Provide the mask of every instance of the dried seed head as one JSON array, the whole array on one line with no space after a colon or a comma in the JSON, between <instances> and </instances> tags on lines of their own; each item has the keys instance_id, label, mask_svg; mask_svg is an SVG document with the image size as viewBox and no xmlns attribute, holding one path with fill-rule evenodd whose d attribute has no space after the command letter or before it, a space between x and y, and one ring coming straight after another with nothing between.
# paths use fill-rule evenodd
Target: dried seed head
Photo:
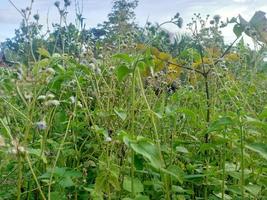
<instances>
[{"instance_id":1,"label":"dried seed head","mask_svg":"<svg viewBox=\"0 0 267 200\"><path fill-rule=\"evenodd\" d=\"M70 98L71 103L74 104L76 101L76 97L72 96Z\"/></svg>"},{"instance_id":2,"label":"dried seed head","mask_svg":"<svg viewBox=\"0 0 267 200\"><path fill-rule=\"evenodd\" d=\"M108 135L105 139L106 142L111 142L112 140L113 139L109 136Z\"/></svg>"},{"instance_id":3,"label":"dried seed head","mask_svg":"<svg viewBox=\"0 0 267 200\"><path fill-rule=\"evenodd\" d=\"M88 66L91 70L95 70L96 67L94 63L90 63Z\"/></svg>"},{"instance_id":4,"label":"dried seed head","mask_svg":"<svg viewBox=\"0 0 267 200\"><path fill-rule=\"evenodd\" d=\"M53 4L58 8L59 8L60 4L60 3L61 2L57 1Z\"/></svg>"},{"instance_id":5,"label":"dried seed head","mask_svg":"<svg viewBox=\"0 0 267 200\"><path fill-rule=\"evenodd\" d=\"M213 25L215 23L214 20L210 20L210 24Z\"/></svg>"},{"instance_id":6,"label":"dried seed head","mask_svg":"<svg viewBox=\"0 0 267 200\"><path fill-rule=\"evenodd\" d=\"M216 23L220 23L219 22L221 18L220 15L214 15L214 17L213 18Z\"/></svg>"},{"instance_id":7,"label":"dried seed head","mask_svg":"<svg viewBox=\"0 0 267 200\"><path fill-rule=\"evenodd\" d=\"M26 92L24 95L25 99L29 100L32 99L33 96L32 93L28 92L30 93Z\"/></svg>"},{"instance_id":8,"label":"dried seed head","mask_svg":"<svg viewBox=\"0 0 267 200\"><path fill-rule=\"evenodd\" d=\"M37 21L39 21L40 17L38 13L34 15L33 18Z\"/></svg>"},{"instance_id":9,"label":"dried seed head","mask_svg":"<svg viewBox=\"0 0 267 200\"><path fill-rule=\"evenodd\" d=\"M8 151L12 154L25 153L25 151L26 151L24 147L20 145L18 140L17 139L13 139L11 142L12 146L10 150Z\"/></svg>"},{"instance_id":10,"label":"dried seed head","mask_svg":"<svg viewBox=\"0 0 267 200\"><path fill-rule=\"evenodd\" d=\"M95 70L95 73L99 75L100 73L101 75L101 69L97 67Z\"/></svg>"},{"instance_id":11,"label":"dried seed head","mask_svg":"<svg viewBox=\"0 0 267 200\"><path fill-rule=\"evenodd\" d=\"M69 5L71 4L70 0L64 0L64 3L65 7L71 6Z\"/></svg>"},{"instance_id":12,"label":"dried seed head","mask_svg":"<svg viewBox=\"0 0 267 200\"><path fill-rule=\"evenodd\" d=\"M37 100L45 100L46 98L46 96L45 95L41 95L37 97Z\"/></svg>"},{"instance_id":13,"label":"dried seed head","mask_svg":"<svg viewBox=\"0 0 267 200\"><path fill-rule=\"evenodd\" d=\"M55 74L55 70L52 68L48 68L47 67L46 72L53 75Z\"/></svg>"},{"instance_id":14,"label":"dried seed head","mask_svg":"<svg viewBox=\"0 0 267 200\"><path fill-rule=\"evenodd\" d=\"M47 100L49 101L45 102L45 105L48 106L56 106L60 105L60 102L57 100Z\"/></svg>"},{"instance_id":15,"label":"dried seed head","mask_svg":"<svg viewBox=\"0 0 267 200\"><path fill-rule=\"evenodd\" d=\"M48 99L54 99L55 97L55 95L53 94L47 94L46 97Z\"/></svg>"}]
</instances>

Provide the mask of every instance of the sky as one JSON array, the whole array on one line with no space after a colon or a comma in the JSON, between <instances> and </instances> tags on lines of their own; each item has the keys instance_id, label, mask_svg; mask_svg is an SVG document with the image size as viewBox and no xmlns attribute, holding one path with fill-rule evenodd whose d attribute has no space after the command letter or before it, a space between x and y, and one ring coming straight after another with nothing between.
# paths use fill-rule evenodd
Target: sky
<instances>
[{"instance_id":1,"label":"sky","mask_svg":"<svg viewBox=\"0 0 267 200\"><path fill-rule=\"evenodd\" d=\"M207 14L213 15L218 14L224 19L234 17L240 14L248 21L256 11L261 10L267 13L267 0L139 0L139 4L135 11L136 15L136 20L141 26L145 24L147 20L151 22L156 22L160 23L169 20L178 12L184 20L185 24L189 23L194 13L201 13L203 17ZM107 19L107 15L111 12L112 4L112 0L76 0L83 3L83 13L87 27L93 27ZM12 6L8 0L0 0L0 42L4 41L5 38L14 36L14 30L19 27L21 21L21 17L18 11ZM33 13L39 13L40 17L40 23L46 24L48 18L49 23L56 22L59 20L59 15L54 5L55 0L34 0L33 9ZM25 8L29 5L31 0L12 0L19 9ZM228 28L223 31L226 41L231 41L236 38L230 28ZM69 22L73 21L75 13L75 7L73 2L69 10ZM173 26L166 25L165 28L174 32L185 31L185 27L181 30Z\"/></svg>"}]
</instances>

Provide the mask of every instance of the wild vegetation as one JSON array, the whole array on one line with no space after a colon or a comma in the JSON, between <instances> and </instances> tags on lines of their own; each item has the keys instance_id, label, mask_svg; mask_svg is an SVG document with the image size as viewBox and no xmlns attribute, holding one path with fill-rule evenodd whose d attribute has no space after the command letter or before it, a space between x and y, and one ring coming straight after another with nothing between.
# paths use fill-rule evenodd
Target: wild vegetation
<instances>
[{"instance_id":1,"label":"wild vegetation","mask_svg":"<svg viewBox=\"0 0 267 200\"><path fill-rule=\"evenodd\" d=\"M267 200L267 70L266 56L267 32L267 21L263 12L259 11L248 21L240 15L224 21L218 16L204 16L193 14L192 22L186 25L190 33L173 35L162 27L168 23L175 24L179 30L184 23L178 12L171 20L157 24L147 23L143 28L134 22L134 11L139 1L115 0L107 21L93 28L86 29L81 2L67 0L55 2L60 18L59 24L53 24L53 30L46 30L46 26L39 24L40 16L32 11L32 0L30 6L21 10L12 4L22 17L21 27L15 31L15 37L7 40L0 45L3 53L0 71L0 168L0 199L7 200L58 200L112 199L135 200L215 200L219 199L228 200ZM224 42L222 31L225 26L233 26L233 34L236 38L230 45ZM71 3L76 4L76 23L68 23L68 9ZM244 35L251 37L256 45L252 48L245 44Z\"/></svg>"}]
</instances>

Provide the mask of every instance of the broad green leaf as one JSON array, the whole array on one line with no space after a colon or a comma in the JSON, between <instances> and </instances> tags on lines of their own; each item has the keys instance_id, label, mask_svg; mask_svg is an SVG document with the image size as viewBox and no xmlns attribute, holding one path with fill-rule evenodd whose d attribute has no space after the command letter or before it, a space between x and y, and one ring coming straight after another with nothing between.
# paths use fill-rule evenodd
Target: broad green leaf
<instances>
[{"instance_id":1,"label":"broad green leaf","mask_svg":"<svg viewBox=\"0 0 267 200\"><path fill-rule=\"evenodd\" d=\"M232 200L232 197L230 195L224 194L224 200ZM221 199L223 195L221 194L223 193L216 193L215 196Z\"/></svg>"},{"instance_id":2,"label":"broad green leaf","mask_svg":"<svg viewBox=\"0 0 267 200\"><path fill-rule=\"evenodd\" d=\"M127 114L126 113L122 111L118 111L117 109L114 109L114 111L117 115L117 116L123 120L123 121L127 118Z\"/></svg>"},{"instance_id":3,"label":"broad green leaf","mask_svg":"<svg viewBox=\"0 0 267 200\"><path fill-rule=\"evenodd\" d=\"M248 126L251 127L262 129L266 131L267 129L267 124L264 122L254 118L248 117L246 117L246 121L245 121Z\"/></svg>"},{"instance_id":4,"label":"broad green leaf","mask_svg":"<svg viewBox=\"0 0 267 200\"><path fill-rule=\"evenodd\" d=\"M261 113L260 113L259 117L262 119L263 119L267 118L267 107L266 105Z\"/></svg>"},{"instance_id":5,"label":"broad green leaf","mask_svg":"<svg viewBox=\"0 0 267 200\"><path fill-rule=\"evenodd\" d=\"M50 168L46 171L49 171L47 172L51 174L53 171L53 174L59 177L63 177L66 171L66 168L65 167L59 168L61 167L55 167L55 169L54 170Z\"/></svg>"},{"instance_id":6,"label":"broad green leaf","mask_svg":"<svg viewBox=\"0 0 267 200\"><path fill-rule=\"evenodd\" d=\"M247 148L257 153L262 156L266 161L267 159L267 144L261 143L256 143L252 144L246 145Z\"/></svg>"},{"instance_id":7,"label":"broad green leaf","mask_svg":"<svg viewBox=\"0 0 267 200\"><path fill-rule=\"evenodd\" d=\"M106 181L107 177L106 173L102 172L100 172L97 176L95 182L95 191L98 193L100 193L105 190Z\"/></svg>"},{"instance_id":8,"label":"broad green leaf","mask_svg":"<svg viewBox=\"0 0 267 200\"><path fill-rule=\"evenodd\" d=\"M212 123L208 129L207 132L208 133L215 131L223 130L226 126L229 126L234 124L234 121L229 117L223 117L221 118L220 118Z\"/></svg>"},{"instance_id":9,"label":"broad green leaf","mask_svg":"<svg viewBox=\"0 0 267 200\"><path fill-rule=\"evenodd\" d=\"M144 187L140 180L136 178L133 178L133 192L136 193L140 193L144 191ZM132 178L127 176L125 177L124 178L123 185L123 189L129 192L132 192Z\"/></svg>"},{"instance_id":10,"label":"broad green leaf","mask_svg":"<svg viewBox=\"0 0 267 200\"><path fill-rule=\"evenodd\" d=\"M236 24L235 26L234 24L233 31L235 34L238 39L242 34L244 30L244 28L238 24Z\"/></svg>"},{"instance_id":11,"label":"broad green leaf","mask_svg":"<svg viewBox=\"0 0 267 200\"><path fill-rule=\"evenodd\" d=\"M255 185L248 185L244 187L246 188L245 189L255 197L259 197L258 196L261 190L261 186Z\"/></svg>"},{"instance_id":12,"label":"broad green leaf","mask_svg":"<svg viewBox=\"0 0 267 200\"><path fill-rule=\"evenodd\" d=\"M137 195L139 196L136 196L134 200L148 200L151 199L147 196L141 195Z\"/></svg>"},{"instance_id":13,"label":"broad green leaf","mask_svg":"<svg viewBox=\"0 0 267 200\"><path fill-rule=\"evenodd\" d=\"M122 81L126 76L130 74L132 70L131 70L127 67L124 65L122 65L118 67L116 71L116 74L119 81Z\"/></svg>"},{"instance_id":14,"label":"broad green leaf","mask_svg":"<svg viewBox=\"0 0 267 200\"><path fill-rule=\"evenodd\" d=\"M158 169L162 168L163 167L163 163L161 161L160 157L160 153L158 149L155 144L154 144L150 141L145 138L138 138L137 140L133 141L130 142L130 146L136 153L140 154L144 157L149 160L152 166Z\"/></svg>"},{"instance_id":15,"label":"broad green leaf","mask_svg":"<svg viewBox=\"0 0 267 200\"><path fill-rule=\"evenodd\" d=\"M131 63L133 62L133 58L131 57L127 54L117 54L112 57L115 58L116 58L121 60L125 62L130 64Z\"/></svg>"},{"instance_id":16,"label":"broad green leaf","mask_svg":"<svg viewBox=\"0 0 267 200\"><path fill-rule=\"evenodd\" d=\"M79 171L74 170L70 169L71 170L66 170L66 174L65 172L64 176L74 177L72 178L78 178L82 177L82 173Z\"/></svg>"},{"instance_id":17,"label":"broad green leaf","mask_svg":"<svg viewBox=\"0 0 267 200\"><path fill-rule=\"evenodd\" d=\"M182 146L176 146L176 148L175 148L177 152L184 153L186 154L189 153L188 149Z\"/></svg>"},{"instance_id":18,"label":"broad green leaf","mask_svg":"<svg viewBox=\"0 0 267 200\"><path fill-rule=\"evenodd\" d=\"M66 188L67 187L71 187L75 185L71 178L72 177L67 176L65 177L64 177L60 180L59 184L63 187Z\"/></svg>"},{"instance_id":19,"label":"broad green leaf","mask_svg":"<svg viewBox=\"0 0 267 200\"><path fill-rule=\"evenodd\" d=\"M169 175L178 181L180 182L178 183L183 183L183 175L184 175L182 170L177 166L176 165L172 165L170 166L166 169L162 169L164 168L160 169L165 173Z\"/></svg>"},{"instance_id":20,"label":"broad green leaf","mask_svg":"<svg viewBox=\"0 0 267 200\"><path fill-rule=\"evenodd\" d=\"M253 28L255 28L258 34L258 39L262 42L267 43L267 20L265 16L265 13L261 11L257 11L251 19L249 23Z\"/></svg>"},{"instance_id":21,"label":"broad green leaf","mask_svg":"<svg viewBox=\"0 0 267 200\"><path fill-rule=\"evenodd\" d=\"M54 199L58 199L65 200L68 198L66 198L64 193L60 192L51 192L50 195L51 200Z\"/></svg>"}]
</instances>

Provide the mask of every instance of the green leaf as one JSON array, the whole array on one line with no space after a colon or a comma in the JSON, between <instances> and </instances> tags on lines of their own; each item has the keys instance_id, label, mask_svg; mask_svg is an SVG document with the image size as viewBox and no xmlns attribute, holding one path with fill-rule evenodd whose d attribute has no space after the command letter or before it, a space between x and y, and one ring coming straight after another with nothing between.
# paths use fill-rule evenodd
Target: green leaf
<instances>
[{"instance_id":1,"label":"green leaf","mask_svg":"<svg viewBox=\"0 0 267 200\"><path fill-rule=\"evenodd\" d=\"M38 48L38 51L36 52L40 53L38 54L44 57L49 58L51 57L50 54L46 49L42 48Z\"/></svg>"},{"instance_id":2,"label":"green leaf","mask_svg":"<svg viewBox=\"0 0 267 200\"><path fill-rule=\"evenodd\" d=\"M75 185L71 178L72 177L67 176L65 177L63 177L61 181L59 183L62 187L66 188L67 187L71 187Z\"/></svg>"},{"instance_id":3,"label":"green leaf","mask_svg":"<svg viewBox=\"0 0 267 200\"><path fill-rule=\"evenodd\" d=\"M144 187L140 180L136 178L134 178L133 181L133 192L136 193L140 193L144 191ZM123 189L129 192L132 192L132 178L127 176L125 177L124 178L123 185Z\"/></svg>"},{"instance_id":4,"label":"green leaf","mask_svg":"<svg viewBox=\"0 0 267 200\"><path fill-rule=\"evenodd\" d=\"M149 197L147 196L141 195L137 195L139 196L136 196L134 200L149 200Z\"/></svg>"},{"instance_id":5,"label":"green leaf","mask_svg":"<svg viewBox=\"0 0 267 200\"><path fill-rule=\"evenodd\" d=\"M226 194L224 194L224 199L227 200L232 200L232 197ZM222 199L222 193L216 193L215 196L221 199Z\"/></svg>"},{"instance_id":6,"label":"green leaf","mask_svg":"<svg viewBox=\"0 0 267 200\"><path fill-rule=\"evenodd\" d=\"M34 64L32 71L35 76L38 76L39 72L42 68L46 68L49 64L50 63L50 59L46 58L43 59Z\"/></svg>"},{"instance_id":7,"label":"green leaf","mask_svg":"<svg viewBox=\"0 0 267 200\"><path fill-rule=\"evenodd\" d=\"M236 23L237 22L237 18L235 17L233 17L227 22L232 23Z\"/></svg>"},{"instance_id":8,"label":"green leaf","mask_svg":"<svg viewBox=\"0 0 267 200\"><path fill-rule=\"evenodd\" d=\"M255 28L258 34L258 39L262 42L263 42L267 43L267 20L265 16L265 13L261 11L257 11L251 19L249 23L253 28Z\"/></svg>"},{"instance_id":9,"label":"green leaf","mask_svg":"<svg viewBox=\"0 0 267 200\"><path fill-rule=\"evenodd\" d=\"M233 32L234 32L237 38L239 38L242 34L244 30L244 28L238 24L235 24L233 28Z\"/></svg>"},{"instance_id":10,"label":"green leaf","mask_svg":"<svg viewBox=\"0 0 267 200\"><path fill-rule=\"evenodd\" d=\"M125 62L131 64L129 63L133 62L133 58L131 57L127 54L117 54L112 57L115 58L116 58L121 60Z\"/></svg>"},{"instance_id":11,"label":"green leaf","mask_svg":"<svg viewBox=\"0 0 267 200\"><path fill-rule=\"evenodd\" d=\"M177 152L184 153L186 154L189 153L188 149L182 146L176 146L176 148L175 148Z\"/></svg>"},{"instance_id":12,"label":"green leaf","mask_svg":"<svg viewBox=\"0 0 267 200\"><path fill-rule=\"evenodd\" d=\"M82 177L82 173L80 171L72 170L67 170L65 174L63 175L66 176L73 177L74 178L78 178Z\"/></svg>"},{"instance_id":13,"label":"green leaf","mask_svg":"<svg viewBox=\"0 0 267 200\"><path fill-rule=\"evenodd\" d=\"M6 136L8 136L10 140L13 140L13 138L11 134L11 131L7 123L7 122L6 118L2 119L0 117L0 121L3 127L4 127L4 131L6 134Z\"/></svg>"},{"instance_id":14,"label":"green leaf","mask_svg":"<svg viewBox=\"0 0 267 200\"><path fill-rule=\"evenodd\" d=\"M126 113L122 111L118 111L118 110L114 108L114 112L116 113L118 117L122 119L123 121L127 118L127 114Z\"/></svg>"},{"instance_id":15,"label":"green leaf","mask_svg":"<svg viewBox=\"0 0 267 200\"><path fill-rule=\"evenodd\" d=\"M249 186L245 186L245 189L255 197L259 197L258 196L261 190L261 186L255 185L247 185Z\"/></svg>"},{"instance_id":16,"label":"green leaf","mask_svg":"<svg viewBox=\"0 0 267 200\"><path fill-rule=\"evenodd\" d=\"M234 121L229 117L222 117L212 123L208 129L206 133L211 133L209 132L217 131L225 129L226 126L229 126L234 124Z\"/></svg>"},{"instance_id":17,"label":"green leaf","mask_svg":"<svg viewBox=\"0 0 267 200\"><path fill-rule=\"evenodd\" d=\"M256 143L252 144L246 145L247 148L257 153L261 156L266 160L267 160L267 144L261 143Z\"/></svg>"},{"instance_id":18,"label":"green leaf","mask_svg":"<svg viewBox=\"0 0 267 200\"><path fill-rule=\"evenodd\" d=\"M118 80L121 81L128 75L132 72L131 71L128 67L124 66L126 65L122 65L118 67L116 73Z\"/></svg>"},{"instance_id":19,"label":"green leaf","mask_svg":"<svg viewBox=\"0 0 267 200\"><path fill-rule=\"evenodd\" d=\"M146 138L141 137L134 141L130 141L130 146L136 153L140 154L144 157L150 161L151 165L157 169L159 169L163 167L163 163L161 162L159 149L157 148L155 144L154 144Z\"/></svg>"},{"instance_id":20,"label":"green leaf","mask_svg":"<svg viewBox=\"0 0 267 200\"><path fill-rule=\"evenodd\" d=\"M46 164L47 164L47 160L45 155L44 154L43 152L41 156L41 150L40 149L36 149L28 148L27 151L28 153L36 156L42 159L42 161Z\"/></svg>"},{"instance_id":21,"label":"green leaf","mask_svg":"<svg viewBox=\"0 0 267 200\"><path fill-rule=\"evenodd\" d=\"M160 169L165 173L169 175L178 181L182 184L183 182L183 172L179 167L175 165L172 165L167 168L169 169L162 169L164 168Z\"/></svg>"},{"instance_id":22,"label":"green leaf","mask_svg":"<svg viewBox=\"0 0 267 200\"><path fill-rule=\"evenodd\" d=\"M58 192L51 192L50 195L51 199L57 199L66 200L65 194Z\"/></svg>"},{"instance_id":23,"label":"green leaf","mask_svg":"<svg viewBox=\"0 0 267 200\"><path fill-rule=\"evenodd\" d=\"M262 129L265 131L267 131L267 124L264 122L254 118L248 117L246 117L246 121L245 121L248 126L251 127L255 128Z\"/></svg>"},{"instance_id":24,"label":"green leaf","mask_svg":"<svg viewBox=\"0 0 267 200\"><path fill-rule=\"evenodd\" d=\"M263 119L267 118L267 107L266 105L261 113L260 113L259 117L262 119Z\"/></svg>"}]
</instances>

